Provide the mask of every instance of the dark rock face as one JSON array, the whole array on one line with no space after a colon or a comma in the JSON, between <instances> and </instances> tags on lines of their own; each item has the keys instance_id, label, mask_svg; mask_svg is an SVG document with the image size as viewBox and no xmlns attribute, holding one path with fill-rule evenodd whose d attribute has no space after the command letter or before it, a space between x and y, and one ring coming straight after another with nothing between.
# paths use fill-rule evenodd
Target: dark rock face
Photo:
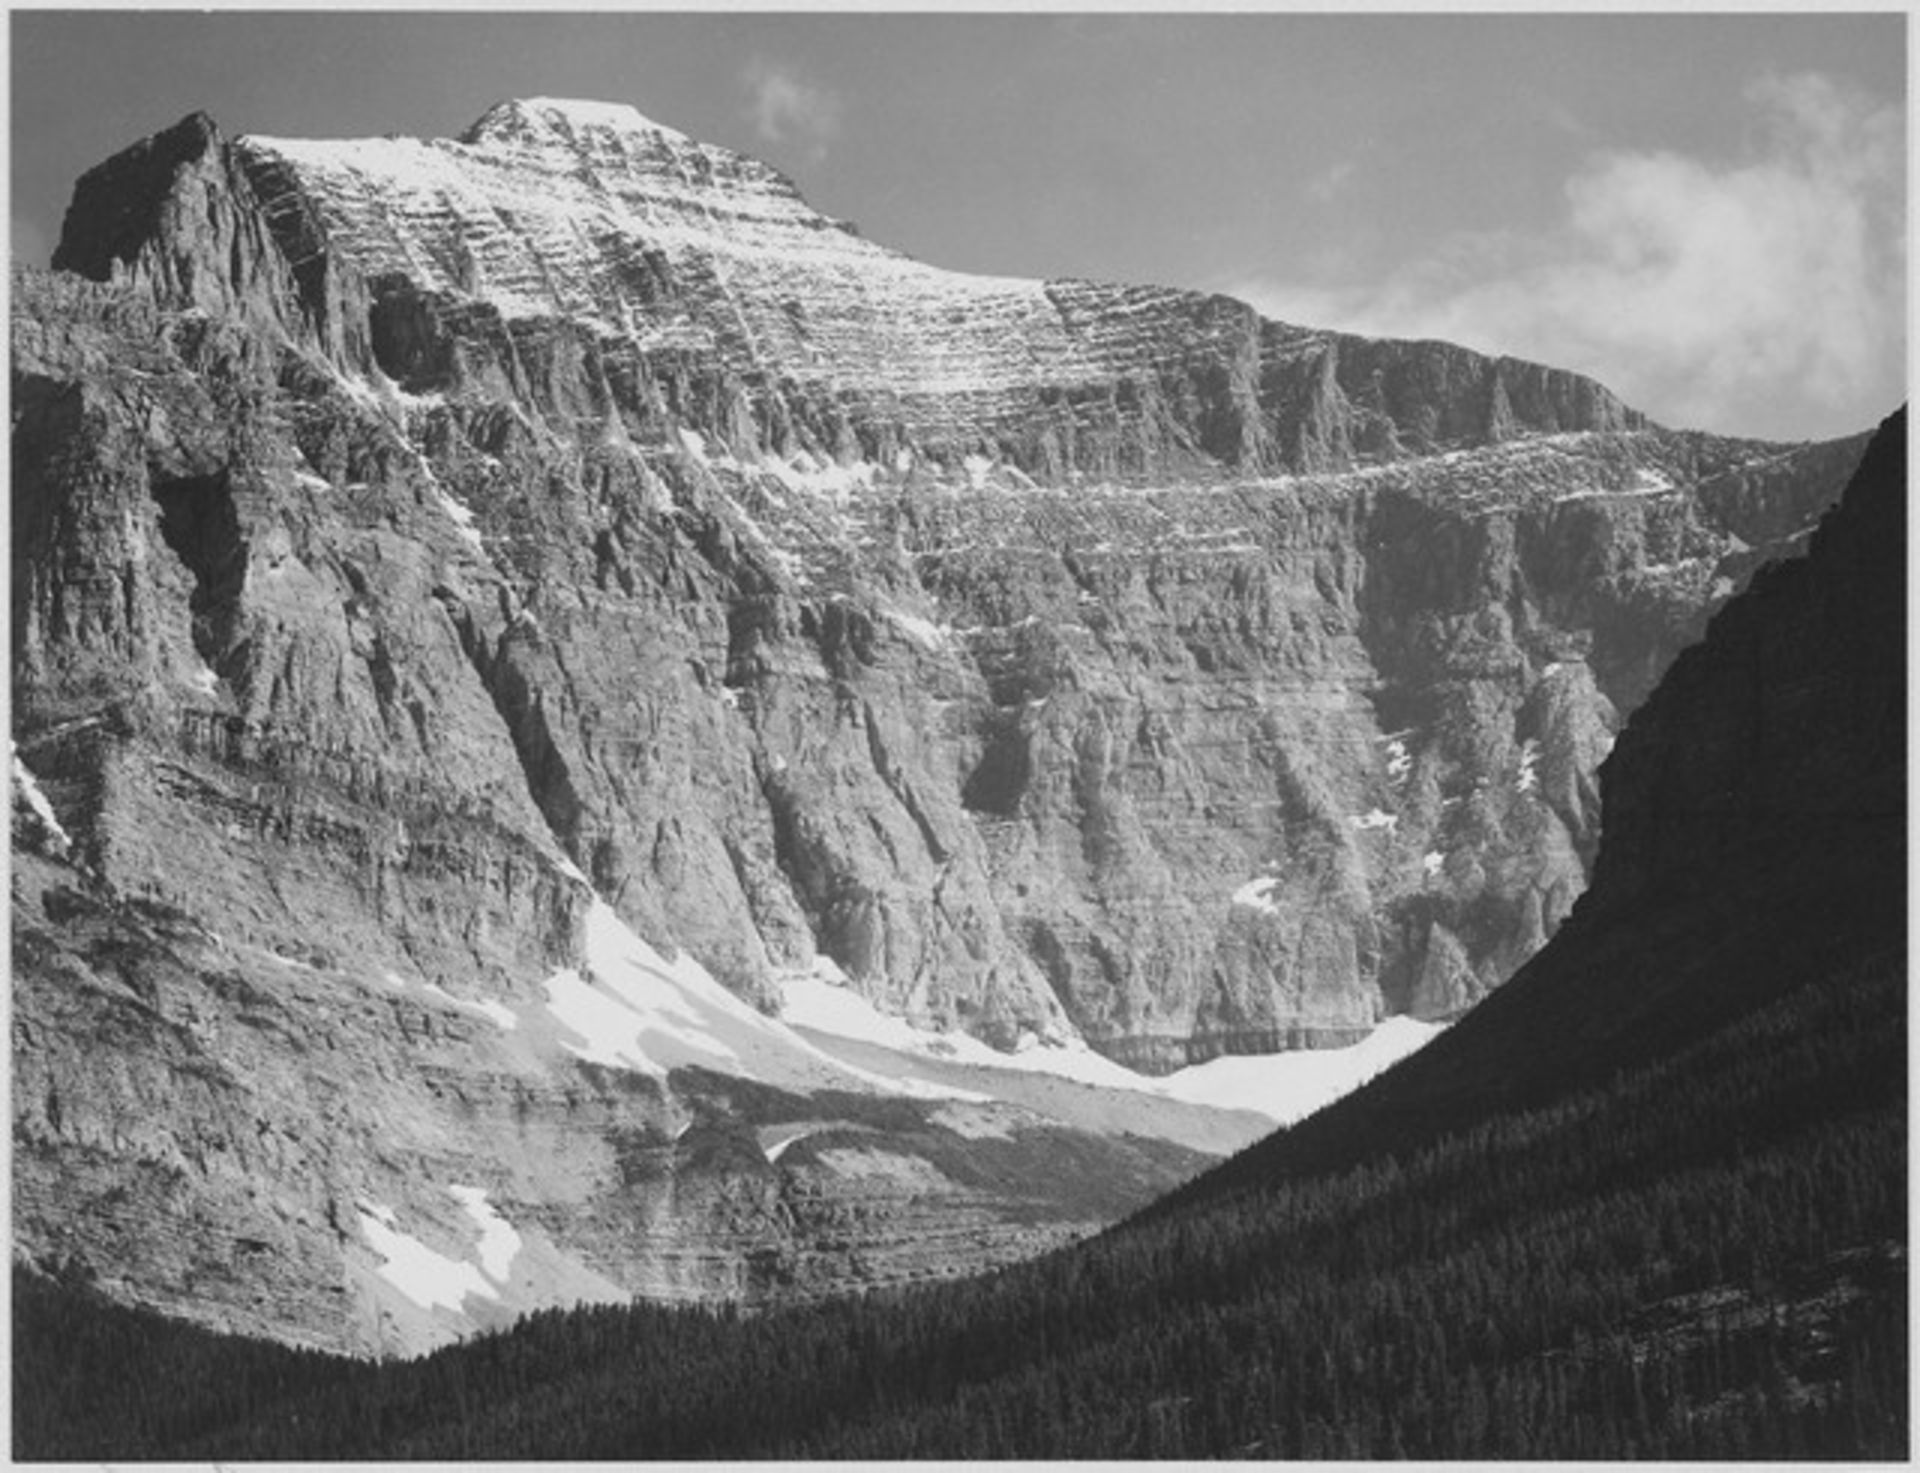
<instances>
[{"instance_id":1,"label":"dark rock face","mask_svg":"<svg viewBox=\"0 0 1920 1473\"><path fill-rule=\"evenodd\" d=\"M185 1010L228 1038L268 1027L231 974L303 1016L391 975L441 992L479 1040L425 1085L379 1009L345 1051L405 1098L317 1103L256 1073L245 1088L272 1130L377 1144L380 1110L430 1120L432 1179L464 1182L517 1138L500 1201L578 1201L542 1283L658 1288L606 1151L563 1189L523 1162L592 1091L573 1060L486 1032L473 1009L537 1007L544 979L576 965L595 895L665 954L681 947L741 998L777 1009L781 976L829 957L886 1010L998 1042L1075 1033L1138 1068L1358 1039L1388 1012L1449 1017L1497 986L1560 925L1585 884L1597 831L1596 770L1622 717L1761 561L1797 549L1858 458L1859 441L1789 449L1658 429L1579 376L1432 343L1375 342L1262 321L1238 302L1152 289L965 278L898 257L812 212L773 171L611 108L505 103L457 141L229 142L196 117L82 179L52 273L15 276L13 591L15 740L66 848L27 803L15 840L89 878L32 880L17 1057L65 1103L24 1127L48 1173L21 1191L51 1253L73 1162L133 1153L168 1183L216 1158L180 1156L195 1129L161 1105L189 1050L129 1093L71 1087L103 1047L54 1049L55 976L100 976L100 1017L136 1009L44 896L62 887L190 918L206 956L163 945ZM699 1293L740 1283L720 1240L807 1258L821 1241L765 1203L766 1240L714 1224L742 1201L717 1171L713 1213L678 1187L662 1219L700 1255ZM329 1196L393 1203L408 1172L345 1146L286 1206L321 1283ZM675 1127L679 1086L593 1115L595 1139ZM989 1192L968 1265L1034 1246L1016 1211ZM381 1344L356 1297L314 1339ZM274 956L307 962L322 991L289 1001ZM837 1192L903 1183L850 1154ZM774 1071L794 1096L846 1085L807 1066ZM170 1144L145 1145L88 1115L136 1114ZM1145 1195L1181 1168L1170 1157L1124 1169ZM234 1183L318 1169L248 1156ZM171 1186L217 1216L234 1198ZM194 1303L184 1257L169 1302ZM147 1049L130 1023L110 1053Z\"/></svg>"}]
</instances>

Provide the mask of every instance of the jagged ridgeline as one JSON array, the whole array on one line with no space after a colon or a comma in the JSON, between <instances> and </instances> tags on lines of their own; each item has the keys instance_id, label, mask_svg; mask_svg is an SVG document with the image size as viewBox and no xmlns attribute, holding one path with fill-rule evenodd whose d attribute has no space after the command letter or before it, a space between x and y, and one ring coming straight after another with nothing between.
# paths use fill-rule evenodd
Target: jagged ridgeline
<instances>
[{"instance_id":1,"label":"jagged ridgeline","mask_svg":"<svg viewBox=\"0 0 1920 1473\"><path fill-rule=\"evenodd\" d=\"M1503 990L1415 1058L1295 1129L1269 1138L1145 1216L1052 1257L960 1284L741 1318L655 1308L556 1313L409 1365L382 1367L217 1339L26 1278L16 1281L16 1454L47 1457L1186 1457L1902 1460L1909 1452L1907 1276L1905 425L1891 420L1805 561L1771 569L1724 612L1633 719L1605 770L1606 824L1594 886L1567 927Z\"/></svg>"},{"instance_id":2,"label":"jagged ridgeline","mask_svg":"<svg viewBox=\"0 0 1920 1473\"><path fill-rule=\"evenodd\" d=\"M1859 457L1862 439L1789 447L1661 429L1579 375L1439 344L1371 340L1265 321L1240 302L1172 290L965 276L909 260L814 212L776 172L615 106L540 100L501 104L456 140L230 140L195 116L82 178L50 273L15 273L12 611L16 773L16 1230L26 1255L205 1323L332 1347L424 1346L539 1303L599 1297L786 1298L1000 1263L1108 1221L1248 1138L1248 1125L1024 1093L1017 1111L825 1052L769 1015L825 977L916 1027L1164 1072L1233 1054L1355 1043L1387 1018L1450 1019L1500 984L1562 924L1587 882L1599 825L1595 772L1624 716L1760 563L1797 551ZM397 1298L387 1269L417 1248L449 1266L427 1300Z\"/></svg>"}]
</instances>

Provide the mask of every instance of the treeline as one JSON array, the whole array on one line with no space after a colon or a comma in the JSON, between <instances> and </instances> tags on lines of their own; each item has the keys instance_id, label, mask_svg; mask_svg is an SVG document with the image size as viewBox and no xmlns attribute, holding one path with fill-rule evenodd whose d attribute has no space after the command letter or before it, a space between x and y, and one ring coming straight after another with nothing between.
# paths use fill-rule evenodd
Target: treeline
<instances>
[{"instance_id":1,"label":"treeline","mask_svg":"<svg viewBox=\"0 0 1920 1473\"><path fill-rule=\"evenodd\" d=\"M213 1336L15 1274L15 1456L28 1459L932 1457L1905 1458L1907 1451L1905 953L1900 949L1815 981L1664 1059L1538 1108L1502 1114L1410 1150L1298 1179L1266 1181L1115 1229L1090 1243L976 1280L762 1314L642 1307L557 1311L415 1362L371 1365Z\"/></svg>"}]
</instances>

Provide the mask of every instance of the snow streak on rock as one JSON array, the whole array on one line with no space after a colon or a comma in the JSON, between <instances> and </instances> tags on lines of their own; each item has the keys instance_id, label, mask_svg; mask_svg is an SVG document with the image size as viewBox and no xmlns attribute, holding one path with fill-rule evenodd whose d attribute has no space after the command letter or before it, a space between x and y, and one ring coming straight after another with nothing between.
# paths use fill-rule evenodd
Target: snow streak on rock
<instances>
[{"instance_id":1,"label":"snow streak on rock","mask_svg":"<svg viewBox=\"0 0 1920 1473\"><path fill-rule=\"evenodd\" d=\"M12 781L15 792L25 799L31 811L44 827L49 837L62 846L71 846L71 838L59 821L51 805L31 771L14 751L12 755Z\"/></svg>"},{"instance_id":2,"label":"snow streak on rock","mask_svg":"<svg viewBox=\"0 0 1920 1473\"><path fill-rule=\"evenodd\" d=\"M485 1192L475 1187L455 1185L447 1189L460 1202L482 1233L477 1249L482 1270L489 1279L501 1284L508 1282L514 1260L520 1251L522 1241L518 1232L488 1203Z\"/></svg>"}]
</instances>

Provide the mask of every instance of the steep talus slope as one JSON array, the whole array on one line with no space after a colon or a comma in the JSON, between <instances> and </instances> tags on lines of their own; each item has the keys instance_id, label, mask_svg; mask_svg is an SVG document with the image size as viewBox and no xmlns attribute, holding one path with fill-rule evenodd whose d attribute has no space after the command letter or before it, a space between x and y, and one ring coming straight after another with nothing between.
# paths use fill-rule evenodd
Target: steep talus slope
<instances>
[{"instance_id":1,"label":"steep talus slope","mask_svg":"<svg viewBox=\"0 0 1920 1473\"><path fill-rule=\"evenodd\" d=\"M956 1285L772 1312L752 1322L652 1308L546 1315L497 1338L392 1368L309 1358L189 1333L29 1279L16 1283L29 1325L15 1377L27 1449L64 1457L1165 1457L1904 1460L1911 1445L1907 1284L1905 422L1889 420L1803 561L1772 568L1724 611L1630 722L1604 772L1606 818L1593 887L1539 956L1443 1037L1368 1087L1236 1158L1152 1211L1065 1252Z\"/></svg>"},{"instance_id":2,"label":"steep talus slope","mask_svg":"<svg viewBox=\"0 0 1920 1473\"><path fill-rule=\"evenodd\" d=\"M1111 1132L1074 1138L1089 1167L1056 1180L1029 1149L1057 1120L939 1126L939 1102L817 1106L819 1092L886 1094L787 1033L756 1034L751 1066L696 1049L667 1058L663 1082L568 1024L633 1002L589 965L596 916L767 1012L792 976L844 973L860 994L917 1023L1045 1049L1075 1040L1152 1071L1233 1053L1354 1041L1390 1012L1449 1018L1506 978L1559 924L1585 883L1598 817L1593 772L1623 714L1763 558L1794 550L1858 457L1859 441L1787 448L1657 429L1578 376L1432 343L1375 342L1264 322L1238 302L1156 289L970 278L907 260L810 211L776 173L613 107L504 103L459 140L231 141L195 116L82 179L51 272L15 274L12 599L18 848L16 1057L20 1240L32 1257L102 1270L122 1295L323 1344L428 1343L469 1322L396 1299L377 1262L384 1231L475 1252L487 1229L449 1189L483 1189L547 1260L498 1302L535 1304L605 1284L666 1294L803 1292L993 1263L1087 1226L1164 1186L1199 1158ZM743 1156L685 1148L699 1186L659 1175L653 1135L675 1132L733 1063L778 1096L726 1098L711 1118ZM905 1144L897 1166L818 1134L770 1159L761 1126L875 1127L875 1111ZM916 1253L928 1201L980 1224ZM536 1147L576 1110L591 1126L577 1148ZM838 1230L839 1201L880 1204L862 1235ZM284 1245L291 1286L239 1239ZM831 1211L794 1206L806 1172Z\"/></svg>"}]
</instances>

